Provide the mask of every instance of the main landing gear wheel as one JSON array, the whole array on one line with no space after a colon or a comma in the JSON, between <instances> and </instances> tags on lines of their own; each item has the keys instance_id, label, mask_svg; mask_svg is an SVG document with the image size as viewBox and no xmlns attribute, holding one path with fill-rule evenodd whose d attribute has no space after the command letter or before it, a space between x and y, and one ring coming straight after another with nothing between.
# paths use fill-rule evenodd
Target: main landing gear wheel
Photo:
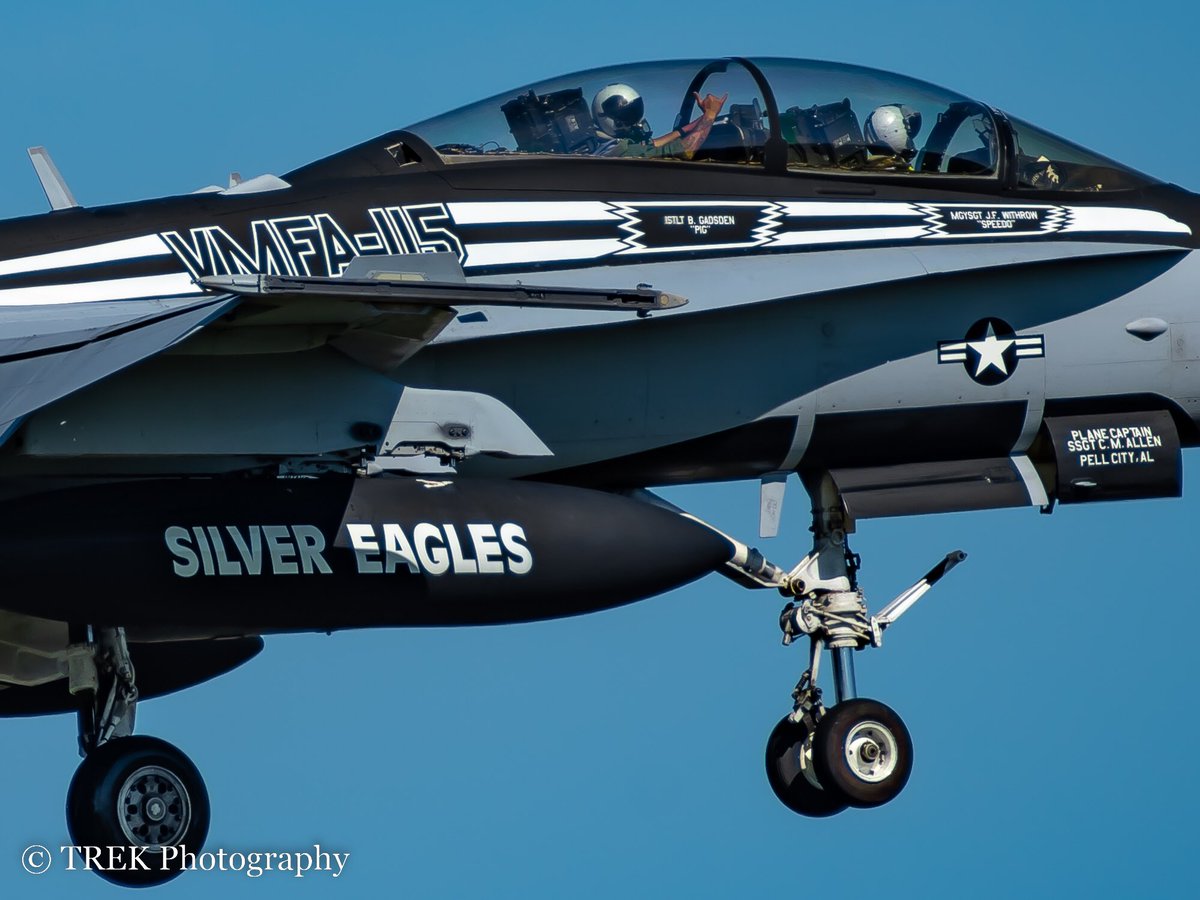
<instances>
[{"instance_id":1,"label":"main landing gear wheel","mask_svg":"<svg viewBox=\"0 0 1200 900\"><path fill-rule=\"evenodd\" d=\"M162 848L172 846L198 853L207 835L210 818L209 798L203 781L196 767L181 751L165 741L147 736L128 736L107 741L88 754L75 773L68 792L66 812L68 828L74 844L82 847L147 848L140 856L144 868L133 862L129 851L113 851L118 868L96 871L104 878L117 884L139 886L161 883L178 875L183 864L182 853L165 859ZM101 862L107 862L107 851L102 851Z\"/></svg>"},{"instance_id":2,"label":"main landing gear wheel","mask_svg":"<svg viewBox=\"0 0 1200 900\"><path fill-rule=\"evenodd\" d=\"M834 792L824 790L817 782L813 769L811 731L804 721L796 722L786 715L777 725L770 735L766 750L766 769L768 781L777 798L792 811L810 817L828 817L844 810L848 804L845 798Z\"/></svg>"},{"instance_id":3,"label":"main landing gear wheel","mask_svg":"<svg viewBox=\"0 0 1200 900\"><path fill-rule=\"evenodd\" d=\"M913 762L913 748L910 735L902 720L891 708L874 700L852 699L833 706L817 724L813 741L812 758L817 781L832 794L841 796L850 807L867 808L883 805L899 794L909 779Z\"/></svg>"}]
</instances>

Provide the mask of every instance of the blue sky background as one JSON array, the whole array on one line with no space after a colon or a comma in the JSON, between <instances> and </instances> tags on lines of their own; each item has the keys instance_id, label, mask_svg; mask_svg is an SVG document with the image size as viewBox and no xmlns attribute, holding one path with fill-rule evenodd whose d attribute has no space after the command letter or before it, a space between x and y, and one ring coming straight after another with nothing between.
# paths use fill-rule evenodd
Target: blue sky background
<instances>
[{"instance_id":1,"label":"blue sky background","mask_svg":"<svg viewBox=\"0 0 1200 900\"><path fill-rule=\"evenodd\" d=\"M817 821L795 817L776 802L764 779L763 746L804 663L804 650L779 646L777 595L745 592L717 576L635 606L561 622L483 629L386 631L272 638L261 657L229 676L139 709L139 729L179 744L204 772L214 804L209 849L300 849L316 840L352 855L341 881L191 873L156 891L162 898L397 894L408 897L719 897L885 890L892 896L1194 896L1200 732L1194 697L1195 518L1200 502L1195 491L1185 499L1061 509L1049 517L1027 510L864 522L855 538L869 595L878 607L949 550L961 546L971 557L889 635L885 649L858 655L860 691L900 710L914 734L917 762L907 790L890 806ZM1035 3L865 6L758 3L241 4L210 0L202 4L22 4L0 12L0 216L28 215L46 207L24 148L45 143L82 204L93 205L188 191L228 176L280 172L374 135L507 88L577 68L656 58L738 55L806 56L871 65L916 76L983 100L1166 180L1200 190L1195 36L1200 15L1191 4ZM116 895L120 891L79 872L26 876L17 859L27 843L66 843L62 798L77 761L72 718L0 722L0 896ZM668 496L730 532L753 537L757 523L756 483L676 489ZM807 549L807 501L793 482L781 537L760 546L789 566Z\"/></svg>"}]
</instances>

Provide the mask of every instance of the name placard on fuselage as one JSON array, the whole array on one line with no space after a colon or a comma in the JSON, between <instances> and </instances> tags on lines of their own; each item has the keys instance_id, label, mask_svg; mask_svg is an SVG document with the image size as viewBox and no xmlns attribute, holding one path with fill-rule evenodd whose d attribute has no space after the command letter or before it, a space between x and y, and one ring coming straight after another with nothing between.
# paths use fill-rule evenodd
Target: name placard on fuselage
<instances>
[{"instance_id":1,"label":"name placard on fuselage","mask_svg":"<svg viewBox=\"0 0 1200 900\"><path fill-rule=\"evenodd\" d=\"M1182 489L1180 440L1170 412L1155 411L1046 418L1046 423L1054 448L1057 466L1057 495L1060 502L1069 503L1108 500L1180 496Z\"/></svg>"}]
</instances>

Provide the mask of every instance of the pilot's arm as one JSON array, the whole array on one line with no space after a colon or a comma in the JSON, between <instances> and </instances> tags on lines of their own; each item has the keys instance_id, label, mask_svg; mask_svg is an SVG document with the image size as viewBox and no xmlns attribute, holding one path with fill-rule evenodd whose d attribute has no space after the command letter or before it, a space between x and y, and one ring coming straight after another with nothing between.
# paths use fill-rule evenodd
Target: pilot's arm
<instances>
[{"instance_id":1,"label":"pilot's arm","mask_svg":"<svg viewBox=\"0 0 1200 900\"><path fill-rule=\"evenodd\" d=\"M680 142L684 156L690 159L708 137L713 124L728 96L727 92L719 98L709 92L703 99L697 93L693 93L702 112L700 116L681 128L655 138L651 141L655 149L661 148L674 141Z\"/></svg>"}]
</instances>

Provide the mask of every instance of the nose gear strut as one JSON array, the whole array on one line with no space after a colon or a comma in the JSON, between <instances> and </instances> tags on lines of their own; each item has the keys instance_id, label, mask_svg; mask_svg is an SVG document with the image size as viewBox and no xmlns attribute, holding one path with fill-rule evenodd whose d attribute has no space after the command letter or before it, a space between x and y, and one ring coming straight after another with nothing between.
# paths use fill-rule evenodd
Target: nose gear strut
<instances>
[{"instance_id":1,"label":"nose gear strut","mask_svg":"<svg viewBox=\"0 0 1200 900\"><path fill-rule=\"evenodd\" d=\"M862 560L848 548L847 536L855 526L829 473L803 478L813 503L813 550L789 573L769 561L760 552L646 490L628 492L630 496L677 513L717 532L730 542L732 554L720 573L750 589L775 588L790 599L778 618L785 646L806 635L810 642L809 664L792 693L793 709L772 730L766 749L766 774L774 793L789 809L807 816L830 816L849 806L874 807L892 800L906 784L912 767L912 741L901 718L883 703L857 697L853 652L882 645L883 632L901 618L924 594L967 555L959 549L948 554L925 575L871 616L857 579ZM827 647L830 653L835 704L827 710L817 681L822 654Z\"/></svg>"},{"instance_id":2,"label":"nose gear strut","mask_svg":"<svg viewBox=\"0 0 1200 900\"><path fill-rule=\"evenodd\" d=\"M810 640L810 662L793 691L793 711L780 722L767 746L767 777L781 802L804 815L828 816L833 805L869 807L884 804L898 794L907 781L912 765L912 741L899 715L882 703L857 697L853 652L882 645L883 632L902 617L940 578L967 557L963 551L953 551L877 613L871 616L857 578L862 559L848 548L847 535L854 527L828 474L807 484L814 501L813 524L814 548L793 570L775 579L775 586L790 599L778 618L785 646L805 634ZM826 710L817 682L823 649L830 650L835 705Z\"/></svg>"}]
</instances>

